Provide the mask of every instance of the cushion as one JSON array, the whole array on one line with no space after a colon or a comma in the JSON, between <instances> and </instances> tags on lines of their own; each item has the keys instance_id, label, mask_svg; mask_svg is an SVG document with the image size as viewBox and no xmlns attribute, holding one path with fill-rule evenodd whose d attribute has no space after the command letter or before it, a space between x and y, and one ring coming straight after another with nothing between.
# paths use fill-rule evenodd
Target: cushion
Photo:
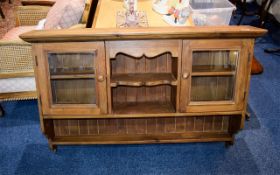
<instances>
[{"instance_id":1,"label":"cushion","mask_svg":"<svg viewBox=\"0 0 280 175\"><path fill-rule=\"evenodd\" d=\"M20 78L16 78L0 79L0 85L1 83L0 89L0 93L6 93L17 92L32 91L36 91L36 87L35 78L33 77L24 77Z\"/></svg>"},{"instance_id":2,"label":"cushion","mask_svg":"<svg viewBox=\"0 0 280 175\"><path fill-rule=\"evenodd\" d=\"M68 28L76 24L78 24L82 16L84 10L85 4L85 0L58 0L50 10L48 13L46 18L45 29L59 29Z\"/></svg>"},{"instance_id":3,"label":"cushion","mask_svg":"<svg viewBox=\"0 0 280 175\"><path fill-rule=\"evenodd\" d=\"M15 27L10 30L3 36L2 40L20 40L19 35L23 34L23 33L31 31L36 29L36 26L18 26L20 27Z\"/></svg>"}]
</instances>

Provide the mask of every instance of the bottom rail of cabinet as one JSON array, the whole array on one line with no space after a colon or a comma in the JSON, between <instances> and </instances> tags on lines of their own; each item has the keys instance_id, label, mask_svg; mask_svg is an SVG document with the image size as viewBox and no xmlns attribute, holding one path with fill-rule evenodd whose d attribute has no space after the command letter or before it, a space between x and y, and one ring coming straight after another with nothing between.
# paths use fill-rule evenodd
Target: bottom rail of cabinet
<instances>
[{"instance_id":1,"label":"bottom rail of cabinet","mask_svg":"<svg viewBox=\"0 0 280 175\"><path fill-rule=\"evenodd\" d=\"M233 135L240 130L240 127L242 116L236 116L198 116L157 118L133 119L52 119L44 120L45 133L49 141L51 149L55 145L74 145L81 144L79 145L92 144L136 144L159 143L174 143L197 142L227 142L229 146L234 140Z\"/></svg>"},{"instance_id":2,"label":"bottom rail of cabinet","mask_svg":"<svg viewBox=\"0 0 280 175\"><path fill-rule=\"evenodd\" d=\"M209 134L205 133L206 134L198 133L191 133L189 134L178 134L170 135L172 134L166 135L155 135L151 136L147 135L141 136L142 135L120 136L100 136L84 137L80 136L76 137L73 136L69 137L56 137L50 140L51 144L58 145L76 145L99 144L143 144L166 143L176 143L199 142L212 142L233 141L233 137L231 134L225 133L216 133L218 134L213 133Z\"/></svg>"}]
</instances>

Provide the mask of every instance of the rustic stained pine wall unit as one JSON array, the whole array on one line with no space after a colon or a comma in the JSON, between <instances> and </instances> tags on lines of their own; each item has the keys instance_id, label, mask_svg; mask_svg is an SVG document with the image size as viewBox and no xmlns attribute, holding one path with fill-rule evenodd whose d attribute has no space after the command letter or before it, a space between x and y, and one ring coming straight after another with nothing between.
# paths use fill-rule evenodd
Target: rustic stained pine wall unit
<instances>
[{"instance_id":1,"label":"rustic stained pine wall unit","mask_svg":"<svg viewBox=\"0 0 280 175\"><path fill-rule=\"evenodd\" d=\"M38 92L41 124L42 129L49 140L52 149L61 144L104 144L159 143L197 142L220 141L232 143L234 139L234 134L243 127L246 109L250 76L251 59L253 54L254 38L263 34L266 30L245 26L230 26L226 27L184 27L167 30L163 28L133 29L94 29L43 31L34 31L21 36L24 40L33 44L36 80Z\"/></svg>"}]
</instances>

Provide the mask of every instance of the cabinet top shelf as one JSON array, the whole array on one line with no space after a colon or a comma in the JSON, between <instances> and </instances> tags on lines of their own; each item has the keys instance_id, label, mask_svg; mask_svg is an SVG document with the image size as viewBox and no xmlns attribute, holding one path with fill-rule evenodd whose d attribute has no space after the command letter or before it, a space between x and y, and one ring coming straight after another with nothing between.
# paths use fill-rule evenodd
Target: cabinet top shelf
<instances>
[{"instance_id":1,"label":"cabinet top shelf","mask_svg":"<svg viewBox=\"0 0 280 175\"><path fill-rule=\"evenodd\" d=\"M91 41L118 40L124 40L147 39L193 39L222 38L253 38L261 36L267 32L267 30L254 27L250 26L191 26L189 27L167 27L133 28L117 28L95 29L90 28L88 29L79 29L73 30L69 29L55 30L36 30L22 34L20 37L25 41L33 43L56 42Z\"/></svg>"}]
</instances>

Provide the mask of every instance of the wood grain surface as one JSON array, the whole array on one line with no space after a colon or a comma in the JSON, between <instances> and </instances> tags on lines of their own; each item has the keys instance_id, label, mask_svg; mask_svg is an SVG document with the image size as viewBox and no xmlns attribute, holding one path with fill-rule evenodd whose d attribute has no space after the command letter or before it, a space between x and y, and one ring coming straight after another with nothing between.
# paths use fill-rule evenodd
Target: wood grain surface
<instances>
[{"instance_id":1,"label":"wood grain surface","mask_svg":"<svg viewBox=\"0 0 280 175\"><path fill-rule=\"evenodd\" d=\"M60 42L83 41L93 41L116 40L124 40L147 39L191 39L214 38L253 38L261 36L267 32L267 30L254 27L250 26L213 26L215 27L208 26L204 26L200 27L196 26L197 27L178 27L164 28L160 27L150 28L129 28L121 29L115 28L93 29L76 29L71 30L67 29L57 30L36 30L22 34L20 37L24 40L28 42L34 43L39 42Z\"/></svg>"}]
</instances>

